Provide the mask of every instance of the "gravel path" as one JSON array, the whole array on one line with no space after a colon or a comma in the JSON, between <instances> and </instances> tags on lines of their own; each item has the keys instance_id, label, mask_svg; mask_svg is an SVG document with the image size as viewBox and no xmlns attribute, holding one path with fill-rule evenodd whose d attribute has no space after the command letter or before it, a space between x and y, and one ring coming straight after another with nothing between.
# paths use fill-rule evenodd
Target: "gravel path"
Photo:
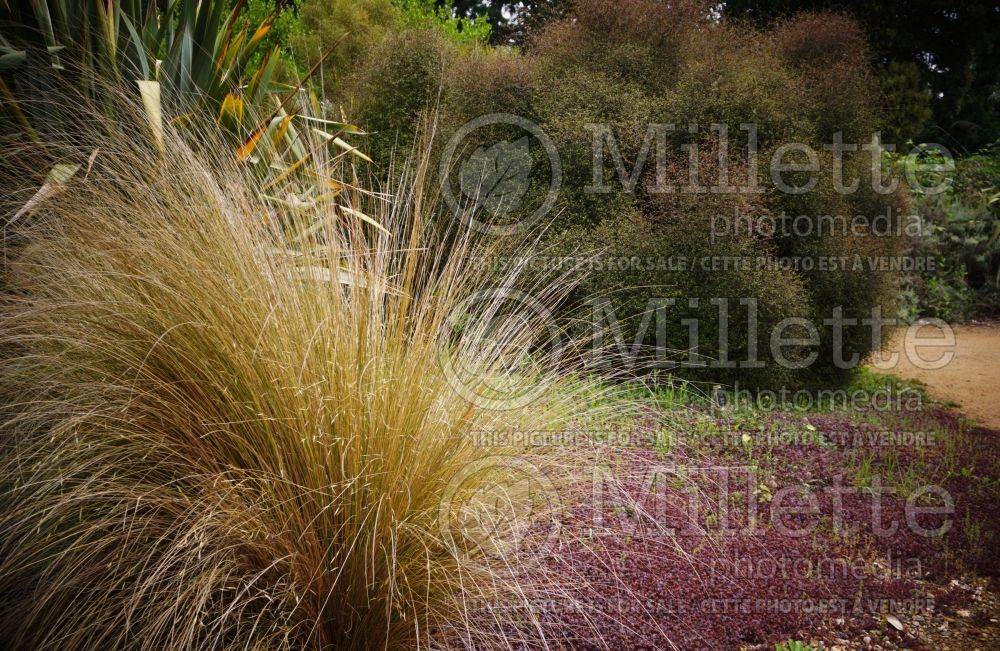
<instances>
[{"instance_id":1,"label":"gravel path","mask_svg":"<svg viewBox=\"0 0 1000 651\"><path fill-rule=\"evenodd\" d=\"M899 361L896 367L886 371L905 378L918 380L926 384L931 395L935 398L957 403L961 411L981 424L996 429L1000 429L1000 324L983 325L953 325L955 348L921 348L916 351L924 361L938 360L942 353L953 350L954 356L949 363L940 368L932 369L921 368L920 360L915 361L905 354L904 333L898 333L884 353L899 352ZM942 336L940 330L928 325L918 333L922 337Z\"/></svg>"}]
</instances>

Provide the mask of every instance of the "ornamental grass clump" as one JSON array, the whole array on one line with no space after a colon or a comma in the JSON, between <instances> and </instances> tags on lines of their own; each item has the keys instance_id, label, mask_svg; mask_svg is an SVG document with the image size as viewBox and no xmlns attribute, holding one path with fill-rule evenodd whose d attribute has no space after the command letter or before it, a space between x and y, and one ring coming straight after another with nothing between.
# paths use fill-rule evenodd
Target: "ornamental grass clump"
<instances>
[{"instance_id":1,"label":"ornamental grass clump","mask_svg":"<svg viewBox=\"0 0 1000 651\"><path fill-rule=\"evenodd\" d=\"M506 467L545 474L544 456L529 460L501 440L475 437L484 432L546 429L578 417L550 352L559 334L547 326L547 309L567 294L570 279L526 280L515 271L499 276L480 263L485 252L458 230L437 234L427 227L434 202L424 191L426 159L414 156L398 186L383 194L339 196L378 223L345 219L335 202L275 200L206 133L195 150L168 132L164 152L148 143L139 110L136 124L107 125L94 153L66 151L83 166L73 178L39 195L11 178L0 324L0 645L4 648L117 649L390 649L506 646L501 618L472 607L518 596L521 557L509 545L481 543L449 509L467 495L495 492ZM501 490L504 504L523 505L517 489ZM510 308L527 297L533 309ZM18 149L27 166L30 149Z\"/></svg>"}]
</instances>

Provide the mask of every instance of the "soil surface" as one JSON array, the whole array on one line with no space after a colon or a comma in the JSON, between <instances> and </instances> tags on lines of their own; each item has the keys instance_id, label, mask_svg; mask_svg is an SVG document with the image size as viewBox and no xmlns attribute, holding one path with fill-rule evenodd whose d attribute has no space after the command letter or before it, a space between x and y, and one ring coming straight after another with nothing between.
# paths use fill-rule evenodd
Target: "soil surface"
<instances>
[{"instance_id":1,"label":"soil surface","mask_svg":"<svg viewBox=\"0 0 1000 651\"><path fill-rule=\"evenodd\" d=\"M892 352L900 353L896 367L883 370L899 376L924 382L933 398L954 403L964 414L987 427L1000 429L1000 323L978 325L953 325L954 347L923 347L915 349L919 359L905 353L905 331L899 332L892 340L887 350L883 351L883 357ZM928 362L933 362L949 352L955 353L950 361L940 368L921 368ZM917 334L922 338L942 337L941 329L932 326L925 326Z\"/></svg>"}]
</instances>

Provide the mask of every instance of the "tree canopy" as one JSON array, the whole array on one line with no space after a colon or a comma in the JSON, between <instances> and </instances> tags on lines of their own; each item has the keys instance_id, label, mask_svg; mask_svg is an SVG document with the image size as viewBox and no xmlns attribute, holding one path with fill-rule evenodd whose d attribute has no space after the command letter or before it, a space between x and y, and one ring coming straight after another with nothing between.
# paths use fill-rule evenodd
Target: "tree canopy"
<instances>
[{"instance_id":1,"label":"tree canopy","mask_svg":"<svg viewBox=\"0 0 1000 651\"><path fill-rule=\"evenodd\" d=\"M723 6L724 15L763 24L785 19L798 12L808 10L830 10L848 12L861 24L866 33L884 84L897 88L908 67L917 71L919 83L930 92L929 102L934 115L924 126L923 132L912 134L924 140L938 141L960 150L972 150L996 140L1000 135L1000 49L996 40L1000 32L1000 3L977 0L925 0L918 2L890 0L729 0Z\"/></svg>"}]
</instances>

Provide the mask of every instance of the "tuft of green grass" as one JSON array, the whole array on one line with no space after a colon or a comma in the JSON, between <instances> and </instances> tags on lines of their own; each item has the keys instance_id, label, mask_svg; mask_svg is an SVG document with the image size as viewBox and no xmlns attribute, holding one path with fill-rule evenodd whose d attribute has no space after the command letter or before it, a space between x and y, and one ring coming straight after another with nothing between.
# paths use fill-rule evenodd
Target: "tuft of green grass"
<instances>
[{"instance_id":1,"label":"tuft of green grass","mask_svg":"<svg viewBox=\"0 0 1000 651\"><path fill-rule=\"evenodd\" d=\"M775 644L775 651L813 651L817 648L802 641L793 640L789 640L785 642Z\"/></svg>"},{"instance_id":2,"label":"tuft of green grass","mask_svg":"<svg viewBox=\"0 0 1000 651\"><path fill-rule=\"evenodd\" d=\"M524 284L516 274L498 278L479 272L483 250L461 233L440 233L431 228L434 199L425 192L426 156L407 161L401 183L384 195L352 197L353 204L386 228L341 219L331 204L311 203L303 220L275 209L255 180L240 172L227 147L204 140L195 151L174 135L159 154L124 124L100 145L91 169L62 186L16 224L16 247L7 251L0 319L0 641L3 648L118 649L391 649L508 646L499 616L476 616L477 605L518 597L521 553L465 535L445 506L458 496L486 493L522 511L536 498L501 485L513 468L545 474L548 460L507 446L476 444L476 432L551 429L576 418L574 386L562 386L565 372L545 355L551 334L545 310L510 310L510 296L530 295L538 305L553 306L569 292L569 279Z\"/></svg>"}]
</instances>

